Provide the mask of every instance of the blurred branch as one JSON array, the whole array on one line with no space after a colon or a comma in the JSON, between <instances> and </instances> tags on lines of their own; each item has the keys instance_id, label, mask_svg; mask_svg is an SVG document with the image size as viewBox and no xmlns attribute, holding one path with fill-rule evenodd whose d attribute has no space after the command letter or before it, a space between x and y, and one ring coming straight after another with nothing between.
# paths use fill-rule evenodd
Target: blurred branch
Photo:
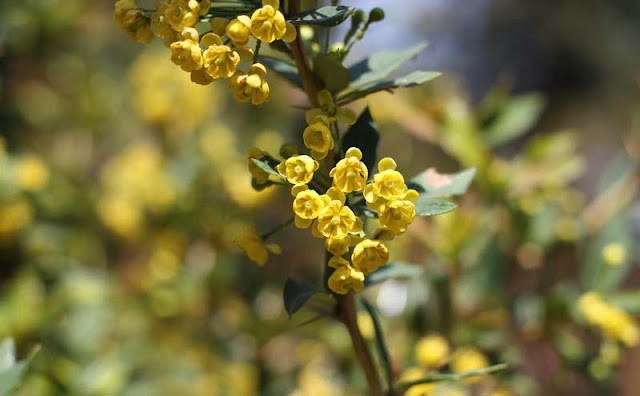
<instances>
[{"instance_id":1,"label":"blurred branch","mask_svg":"<svg viewBox=\"0 0 640 396\"><path fill-rule=\"evenodd\" d=\"M428 375L421 379L413 381L399 383L395 388L398 394L402 394L411 387L417 385L436 382L447 381L459 381L466 378L482 375L490 374L507 369L508 365L504 363L499 364L484 368L472 370L460 373L449 373L447 374L435 373Z\"/></svg>"}]
</instances>

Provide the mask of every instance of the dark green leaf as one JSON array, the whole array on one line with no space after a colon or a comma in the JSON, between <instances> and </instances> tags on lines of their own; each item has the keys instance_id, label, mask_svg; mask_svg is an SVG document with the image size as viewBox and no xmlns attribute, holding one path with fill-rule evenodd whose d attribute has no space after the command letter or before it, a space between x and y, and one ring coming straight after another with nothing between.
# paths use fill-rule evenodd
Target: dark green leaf
<instances>
[{"instance_id":1,"label":"dark green leaf","mask_svg":"<svg viewBox=\"0 0 640 396\"><path fill-rule=\"evenodd\" d=\"M499 110L492 123L485 129L484 140L491 146L496 146L509 141L527 132L535 123L539 118L544 106L544 99L538 94L527 94L513 97Z\"/></svg>"},{"instance_id":2,"label":"dark green leaf","mask_svg":"<svg viewBox=\"0 0 640 396\"><path fill-rule=\"evenodd\" d=\"M446 213L454 209L458 206L449 201L443 199L426 197L421 194L419 199L415 204L416 216L431 216Z\"/></svg>"},{"instance_id":3,"label":"dark green leaf","mask_svg":"<svg viewBox=\"0 0 640 396\"><path fill-rule=\"evenodd\" d=\"M351 73L351 80L349 89L354 89L359 86L376 82L386 77L402 65L403 63L412 58L427 47L428 42L422 42L414 46L403 50L391 50L375 53L354 65L349 69Z\"/></svg>"},{"instance_id":4,"label":"dark green leaf","mask_svg":"<svg viewBox=\"0 0 640 396\"><path fill-rule=\"evenodd\" d=\"M319 8L306 11L292 17L287 21L293 24L300 25L335 26L343 22L352 12L353 9L345 6L325 6Z\"/></svg>"},{"instance_id":5,"label":"dark green leaf","mask_svg":"<svg viewBox=\"0 0 640 396\"><path fill-rule=\"evenodd\" d=\"M259 61L296 86L301 89L304 89L302 82L298 74L298 71L295 65L279 60L273 58L263 57L259 57Z\"/></svg>"},{"instance_id":6,"label":"dark green leaf","mask_svg":"<svg viewBox=\"0 0 640 396\"><path fill-rule=\"evenodd\" d=\"M462 195L466 192L475 175L476 169L472 168L460 172L448 174L439 174L434 170L425 170L410 180L408 186L417 190L427 197L436 197ZM434 181L433 178L440 179Z\"/></svg>"},{"instance_id":7,"label":"dark green leaf","mask_svg":"<svg viewBox=\"0 0 640 396\"><path fill-rule=\"evenodd\" d=\"M287 279L283 291L283 296L285 308L290 318L297 310L298 310L318 291L305 285L299 283L291 279Z\"/></svg>"},{"instance_id":8,"label":"dark green leaf","mask_svg":"<svg viewBox=\"0 0 640 396\"><path fill-rule=\"evenodd\" d=\"M375 284L391 279L411 279L420 276L425 270L419 266L401 262L393 262L395 263L390 263L382 267L370 274L365 278L365 286L369 286Z\"/></svg>"},{"instance_id":9,"label":"dark green leaf","mask_svg":"<svg viewBox=\"0 0 640 396\"><path fill-rule=\"evenodd\" d=\"M284 180L285 178L271 167L266 160L261 159L251 158L251 159L258 167L266 172L279 178Z\"/></svg>"},{"instance_id":10,"label":"dark green leaf","mask_svg":"<svg viewBox=\"0 0 640 396\"><path fill-rule=\"evenodd\" d=\"M371 116L368 106L360 115L354 125L352 125L342 139L342 147L346 150L351 147L358 147L362 152L363 156L362 161L367 167L371 174L375 164L377 147L379 140L379 134L376 125Z\"/></svg>"},{"instance_id":11,"label":"dark green leaf","mask_svg":"<svg viewBox=\"0 0 640 396\"><path fill-rule=\"evenodd\" d=\"M348 103L373 93L384 90L390 90L398 88L416 86L431 81L442 74L438 72L422 71L415 71L404 76L389 80L368 83L360 86L353 90L343 92L337 97L337 101L340 105Z\"/></svg>"},{"instance_id":12,"label":"dark green leaf","mask_svg":"<svg viewBox=\"0 0 640 396\"><path fill-rule=\"evenodd\" d=\"M325 88L332 92L336 92L346 87L349 83L350 72L342 63L338 55L334 53L333 54L321 55L316 56L314 60L314 70L316 74L324 82Z\"/></svg>"}]
</instances>

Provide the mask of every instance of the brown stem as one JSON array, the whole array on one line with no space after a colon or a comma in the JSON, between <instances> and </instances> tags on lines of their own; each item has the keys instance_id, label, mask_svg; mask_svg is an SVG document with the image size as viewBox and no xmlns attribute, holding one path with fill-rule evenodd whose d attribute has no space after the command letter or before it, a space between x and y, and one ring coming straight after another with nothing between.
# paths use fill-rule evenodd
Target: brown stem
<instances>
[{"instance_id":1,"label":"brown stem","mask_svg":"<svg viewBox=\"0 0 640 396\"><path fill-rule=\"evenodd\" d=\"M338 297L337 310L337 314L339 319L348 329L355 352L357 358L364 372L369 388L369 395L374 396L384 396L381 384L372 359L371 355L358 327L357 320L354 294L351 292L346 295Z\"/></svg>"},{"instance_id":2,"label":"brown stem","mask_svg":"<svg viewBox=\"0 0 640 396\"><path fill-rule=\"evenodd\" d=\"M312 107L319 107L317 96L319 90L318 83L308 63L305 51L300 36L299 29L296 25L297 33L296 39L290 44L291 50L291 54L295 62L305 91ZM288 9L288 15L294 15L300 12L299 6L300 0L289 0Z\"/></svg>"}]
</instances>

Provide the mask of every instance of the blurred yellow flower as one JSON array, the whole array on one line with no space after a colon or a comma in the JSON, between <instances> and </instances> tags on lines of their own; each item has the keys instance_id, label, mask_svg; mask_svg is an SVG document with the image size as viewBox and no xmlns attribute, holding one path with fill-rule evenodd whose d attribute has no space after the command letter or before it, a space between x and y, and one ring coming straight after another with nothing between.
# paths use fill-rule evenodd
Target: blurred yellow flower
<instances>
[{"instance_id":1,"label":"blurred yellow flower","mask_svg":"<svg viewBox=\"0 0 640 396\"><path fill-rule=\"evenodd\" d=\"M415 347L415 356L416 360L419 364L429 368L438 368L445 364L449 358L449 344L445 338L438 334L431 334L419 339Z\"/></svg>"},{"instance_id":2,"label":"blurred yellow flower","mask_svg":"<svg viewBox=\"0 0 640 396\"><path fill-rule=\"evenodd\" d=\"M237 246L244 250L249 259L261 266L265 265L268 258L268 253L279 254L281 253L281 248L276 244L266 244L259 236L254 228L249 228L235 238L235 242Z\"/></svg>"},{"instance_id":3,"label":"blurred yellow flower","mask_svg":"<svg viewBox=\"0 0 640 396\"><path fill-rule=\"evenodd\" d=\"M12 202L6 203L0 203L0 239L7 237L26 226L31 222L33 215L31 206L23 199L19 199Z\"/></svg>"},{"instance_id":4,"label":"blurred yellow flower","mask_svg":"<svg viewBox=\"0 0 640 396\"><path fill-rule=\"evenodd\" d=\"M593 325L598 327L603 332L605 336L621 342L629 347L637 346L640 342L640 331L634 319L623 310L607 302L596 292L591 291L582 295L578 301L578 308L588 322Z\"/></svg>"},{"instance_id":5,"label":"blurred yellow flower","mask_svg":"<svg viewBox=\"0 0 640 396\"><path fill-rule=\"evenodd\" d=\"M623 263L626 259L627 253L626 248L622 244L618 243L608 243L602 250L602 257L605 263L610 266L617 266Z\"/></svg>"},{"instance_id":6,"label":"blurred yellow flower","mask_svg":"<svg viewBox=\"0 0 640 396\"><path fill-rule=\"evenodd\" d=\"M452 355L450 364L453 372L457 373L461 373L477 369L488 367L489 363L487 358L479 349L472 347L457 349ZM480 376L474 376L466 379L467 382L473 382L479 380Z\"/></svg>"},{"instance_id":7,"label":"blurred yellow flower","mask_svg":"<svg viewBox=\"0 0 640 396\"><path fill-rule=\"evenodd\" d=\"M17 180L20 187L25 190L30 191L38 191L45 187L49 180L49 170L45 162L39 157L35 155L25 155L18 158L16 165Z\"/></svg>"},{"instance_id":8,"label":"blurred yellow flower","mask_svg":"<svg viewBox=\"0 0 640 396\"><path fill-rule=\"evenodd\" d=\"M98 214L104 224L117 234L126 238L131 238L137 236L141 229L143 217L143 213L139 206L123 196L113 195L104 196L97 202L97 208Z\"/></svg>"},{"instance_id":9,"label":"blurred yellow flower","mask_svg":"<svg viewBox=\"0 0 640 396\"><path fill-rule=\"evenodd\" d=\"M433 392L437 385L438 384L432 383L425 383L423 384L415 385L409 388L404 394L404 396L434 396ZM400 378L400 382L410 382L419 380L427 376L428 372L427 370L417 367L412 367L405 370L402 374Z\"/></svg>"}]
</instances>

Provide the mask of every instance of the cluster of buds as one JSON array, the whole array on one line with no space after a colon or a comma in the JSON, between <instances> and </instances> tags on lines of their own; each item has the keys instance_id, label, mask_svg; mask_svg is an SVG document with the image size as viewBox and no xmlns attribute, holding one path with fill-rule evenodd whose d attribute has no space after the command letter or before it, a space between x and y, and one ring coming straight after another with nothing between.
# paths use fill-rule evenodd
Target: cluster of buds
<instances>
[{"instance_id":1,"label":"cluster of buds","mask_svg":"<svg viewBox=\"0 0 640 396\"><path fill-rule=\"evenodd\" d=\"M171 51L171 60L183 70L189 73L193 82L203 85L222 79L229 79L227 87L233 89L234 97L240 102L250 102L258 106L269 98L269 86L265 79L267 71L263 64L256 62L254 51L246 46L252 36L256 39L256 49L262 41L269 43L279 40L290 42L296 39L297 32L295 26L287 22L279 7L279 0L263 0L262 7L255 10L251 16L239 15L232 19L213 17L209 14L212 5L210 0L166 0L156 5L156 11L149 14L138 8L134 0L120 0L115 3L115 18L119 25L136 41L148 43L155 36L162 38ZM208 20L210 30L201 36L195 28L196 24ZM238 67L242 61L251 63L247 72L240 71Z\"/></svg>"},{"instance_id":2,"label":"cluster of buds","mask_svg":"<svg viewBox=\"0 0 640 396\"><path fill-rule=\"evenodd\" d=\"M295 198L292 205L295 216L295 223L298 228L310 228L314 236L324 239L325 248L332 256L328 262L328 266L334 269L328 280L328 288L338 294L347 294L350 290L359 291L364 287L365 276L388 263L389 251L385 241L391 239L397 234L404 232L415 216L415 208L413 202L418 196L417 191L408 189L401 174L395 170L395 162L390 158L384 158L379 163L379 173L375 175L372 182L367 184L369 173L367 167L362 161L362 151L356 147L352 147L347 150L345 157L338 162L329 174L332 179L332 185L323 195L310 186L319 167L318 162L308 155L298 155L289 157L277 166L277 171L293 185L291 192ZM364 202L369 210L378 212L380 226L371 236L367 236L364 231L363 221L356 215L353 208L364 208ZM362 192L362 196L353 193Z\"/></svg>"}]
</instances>

